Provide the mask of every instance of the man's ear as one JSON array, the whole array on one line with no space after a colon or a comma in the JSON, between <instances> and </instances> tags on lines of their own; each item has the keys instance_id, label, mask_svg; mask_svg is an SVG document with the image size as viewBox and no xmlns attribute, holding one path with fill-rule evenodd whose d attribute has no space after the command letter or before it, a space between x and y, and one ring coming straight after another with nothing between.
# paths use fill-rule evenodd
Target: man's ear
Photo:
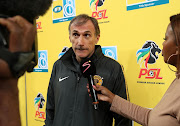
<instances>
[{"instance_id":1,"label":"man's ear","mask_svg":"<svg viewBox=\"0 0 180 126\"><path fill-rule=\"evenodd\" d=\"M69 34L69 39L71 43L71 38Z\"/></svg>"},{"instance_id":2,"label":"man's ear","mask_svg":"<svg viewBox=\"0 0 180 126\"><path fill-rule=\"evenodd\" d=\"M97 44L100 38L100 35L97 35L96 40L97 38L96 43Z\"/></svg>"}]
</instances>

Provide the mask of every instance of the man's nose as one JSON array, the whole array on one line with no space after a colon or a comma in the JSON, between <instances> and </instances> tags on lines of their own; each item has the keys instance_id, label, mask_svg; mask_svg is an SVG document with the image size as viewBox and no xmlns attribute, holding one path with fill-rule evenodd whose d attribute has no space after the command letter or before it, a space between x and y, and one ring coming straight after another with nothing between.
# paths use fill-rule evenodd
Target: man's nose
<instances>
[{"instance_id":1,"label":"man's nose","mask_svg":"<svg viewBox=\"0 0 180 126\"><path fill-rule=\"evenodd\" d=\"M79 36L78 40L78 44L79 46L83 46L84 44L84 40L83 36Z\"/></svg>"}]
</instances>

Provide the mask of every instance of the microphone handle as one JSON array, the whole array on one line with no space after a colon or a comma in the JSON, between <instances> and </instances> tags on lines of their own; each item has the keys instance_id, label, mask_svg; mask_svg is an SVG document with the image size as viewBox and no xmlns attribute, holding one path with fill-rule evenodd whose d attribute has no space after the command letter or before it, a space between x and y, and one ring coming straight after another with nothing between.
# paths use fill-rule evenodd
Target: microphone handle
<instances>
[{"instance_id":1,"label":"microphone handle","mask_svg":"<svg viewBox=\"0 0 180 126\"><path fill-rule=\"evenodd\" d=\"M95 86L93 77L91 74L88 78L89 83L89 87L91 95L93 101L94 109L98 109L98 104L99 102L98 101L97 94L94 88L93 87L94 84Z\"/></svg>"}]
</instances>

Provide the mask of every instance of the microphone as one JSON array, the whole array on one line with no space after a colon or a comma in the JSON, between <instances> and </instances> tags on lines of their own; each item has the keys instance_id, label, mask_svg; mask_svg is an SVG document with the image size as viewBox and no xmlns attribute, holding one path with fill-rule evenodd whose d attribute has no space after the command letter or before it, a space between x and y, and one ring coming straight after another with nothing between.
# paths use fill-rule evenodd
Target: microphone
<instances>
[{"instance_id":1,"label":"microphone","mask_svg":"<svg viewBox=\"0 0 180 126\"><path fill-rule=\"evenodd\" d=\"M86 59L82 61L80 65L80 68L83 76L88 79L89 85L89 87L91 95L93 101L94 109L98 109L98 103L99 103L98 101L97 94L93 87L94 84L95 86L93 75L97 74L96 73L96 69L94 64L90 59Z\"/></svg>"}]
</instances>

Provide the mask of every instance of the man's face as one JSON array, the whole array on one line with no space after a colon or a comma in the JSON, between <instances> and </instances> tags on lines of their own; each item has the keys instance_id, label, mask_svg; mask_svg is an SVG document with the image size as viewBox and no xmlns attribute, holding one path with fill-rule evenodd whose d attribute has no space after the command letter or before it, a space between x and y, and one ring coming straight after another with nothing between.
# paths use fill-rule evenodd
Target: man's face
<instances>
[{"instance_id":1,"label":"man's face","mask_svg":"<svg viewBox=\"0 0 180 126\"><path fill-rule=\"evenodd\" d=\"M80 25L75 25L75 23L72 23L70 27L70 33L69 37L71 44L72 42L72 47L74 52L76 56L77 61L80 62L81 62L82 59L88 57L88 58L91 57L94 52L95 48L95 44L97 44L99 39L100 35L96 36L95 33L95 29L93 24L89 19L86 23L79 26Z\"/></svg>"}]
</instances>

